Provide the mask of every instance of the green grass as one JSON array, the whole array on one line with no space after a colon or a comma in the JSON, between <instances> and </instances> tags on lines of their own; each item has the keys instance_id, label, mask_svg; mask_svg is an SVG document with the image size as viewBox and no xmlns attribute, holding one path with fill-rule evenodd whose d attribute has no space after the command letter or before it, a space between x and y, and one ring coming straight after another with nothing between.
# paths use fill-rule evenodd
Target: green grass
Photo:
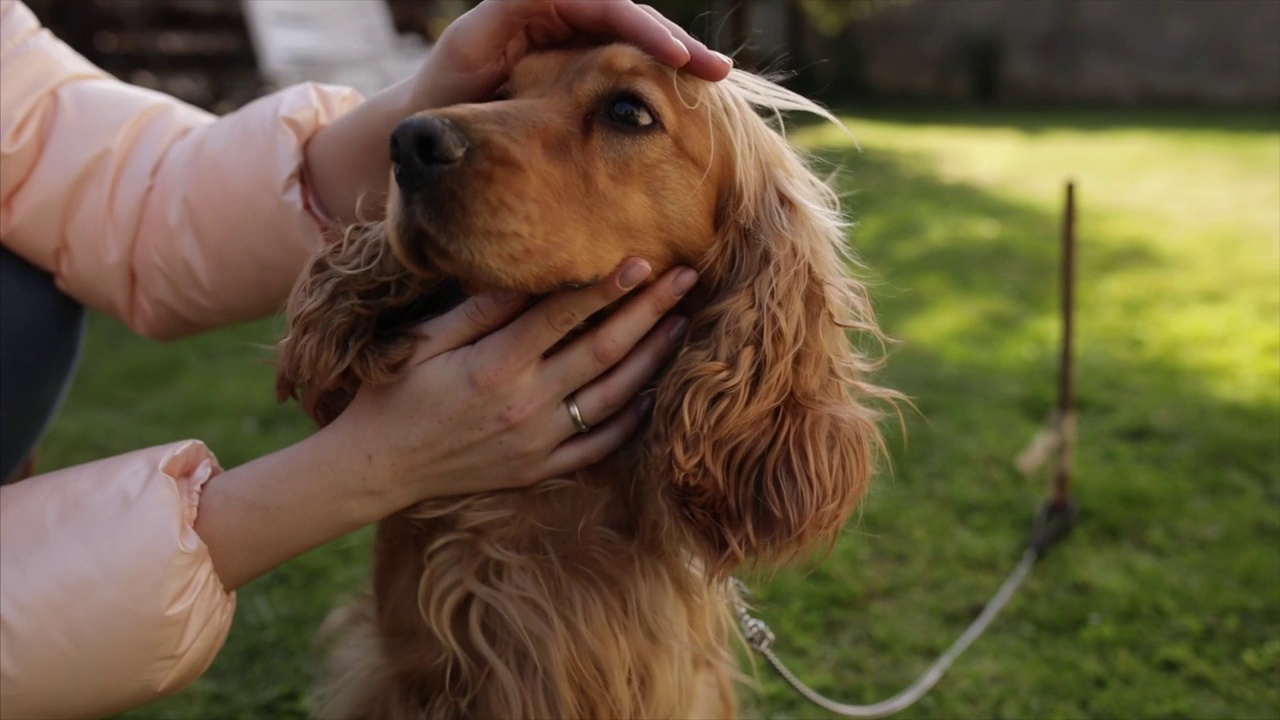
<instances>
[{"instance_id":1,"label":"green grass","mask_svg":"<svg viewBox=\"0 0 1280 720\"><path fill-rule=\"evenodd\" d=\"M890 427L893 464L828 562L813 572L784 572L758 587L757 603L779 636L777 649L814 687L850 702L879 701L906 685L961 632L1011 568L1045 486L1014 471L1012 460L1051 413L1055 396L1059 211L1064 179L1080 183L1078 527L1035 570L1009 608L934 690L902 718L1259 718L1280 716L1280 121L1275 116L1098 114L905 114L847 118L864 149L858 154L837 131L806 128L799 137L840 166L858 220L853 244L872 268L882 323L897 340L884 381L916 399L906 438ZM252 344L269 342L280 327L278 319L165 346L137 341L112 322L94 318L83 374L45 449L46 469L189 435L204 438L230 466L302 436L308 429L295 410L271 402L271 370ZM305 711L307 682L317 663L309 641L325 611L364 580L369 535L364 531L297 560L243 590L233 635L213 668L188 691L127 718L296 717ZM762 689L742 693L748 712L769 717L824 717L761 668Z\"/></svg>"}]
</instances>

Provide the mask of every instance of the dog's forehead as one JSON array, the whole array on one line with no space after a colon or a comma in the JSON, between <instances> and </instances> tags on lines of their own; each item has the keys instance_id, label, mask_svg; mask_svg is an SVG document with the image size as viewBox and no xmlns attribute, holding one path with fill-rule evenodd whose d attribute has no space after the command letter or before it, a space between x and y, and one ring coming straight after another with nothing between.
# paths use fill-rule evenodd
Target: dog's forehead
<instances>
[{"instance_id":1,"label":"dog's forehead","mask_svg":"<svg viewBox=\"0 0 1280 720\"><path fill-rule=\"evenodd\" d=\"M658 79L662 76L662 65L642 51L630 45L614 44L601 47L540 52L527 56L512 69L511 84L523 92L545 89L566 84L578 85L627 77Z\"/></svg>"},{"instance_id":2,"label":"dog's forehead","mask_svg":"<svg viewBox=\"0 0 1280 720\"><path fill-rule=\"evenodd\" d=\"M659 75L663 66L656 60L636 47L620 44L615 44L598 48L586 54L580 61L580 72L587 74L628 75Z\"/></svg>"}]
</instances>

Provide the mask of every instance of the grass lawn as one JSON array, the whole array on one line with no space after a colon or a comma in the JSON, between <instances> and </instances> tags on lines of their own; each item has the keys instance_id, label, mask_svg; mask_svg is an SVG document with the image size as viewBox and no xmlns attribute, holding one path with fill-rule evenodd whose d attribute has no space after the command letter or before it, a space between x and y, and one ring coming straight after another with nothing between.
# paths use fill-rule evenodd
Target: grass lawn
<instances>
[{"instance_id":1,"label":"grass lawn","mask_svg":"<svg viewBox=\"0 0 1280 720\"><path fill-rule=\"evenodd\" d=\"M779 636L776 648L812 686L850 702L878 701L906 686L965 627L1014 563L1044 484L1020 476L1011 461L1044 422L1055 397L1059 207L1065 178L1078 180L1080 207L1078 528L1034 572L1007 611L934 690L902 718L1260 718L1280 716L1280 119L1274 116L1148 116L1108 113L1031 115L951 113L849 117L864 150L857 154L839 132L809 127L798 137L841 166L859 224L852 241L873 270L882 322L897 340L884 381L916 398L905 437L892 428L893 473L884 476L828 563L813 572L784 572L758 585L757 603ZM44 447L45 470L180 437L203 437L230 466L304 436L308 426L295 409L272 403L272 372L261 349L282 327L278 319L165 346L139 341L111 321L93 318L84 368L67 408ZM309 639L328 608L363 583L369 536L367 530L309 554L244 589L229 644L208 674L180 696L127 715L131 718L283 718L303 716L307 682L317 663ZM762 688L742 692L748 712L769 717L824 717L761 668Z\"/></svg>"}]
</instances>

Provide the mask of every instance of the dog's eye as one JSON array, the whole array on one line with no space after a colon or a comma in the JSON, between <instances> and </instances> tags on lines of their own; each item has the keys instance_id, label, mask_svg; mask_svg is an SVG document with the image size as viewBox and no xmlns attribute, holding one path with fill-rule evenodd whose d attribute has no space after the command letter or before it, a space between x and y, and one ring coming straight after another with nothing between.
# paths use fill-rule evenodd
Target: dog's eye
<instances>
[{"instance_id":1,"label":"dog's eye","mask_svg":"<svg viewBox=\"0 0 1280 720\"><path fill-rule=\"evenodd\" d=\"M621 125L638 128L648 127L655 123L652 113L639 99L630 95L622 95L612 100L608 107L608 115L611 120Z\"/></svg>"}]
</instances>

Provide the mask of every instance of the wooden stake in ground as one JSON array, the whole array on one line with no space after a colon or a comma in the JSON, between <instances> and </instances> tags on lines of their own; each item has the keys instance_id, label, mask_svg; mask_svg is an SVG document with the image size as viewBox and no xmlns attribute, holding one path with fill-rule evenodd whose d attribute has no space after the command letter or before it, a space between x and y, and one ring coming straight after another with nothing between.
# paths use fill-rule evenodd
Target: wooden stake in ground
<instances>
[{"instance_id":1,"label":"wooden stake in ground","mask_svg":"<svg viewBox=\"0 0 1280 720\"><path fill-rule=\"evenodd\" d=\"M1051 512L1062 512L1073 503L1071 487L1076 438L1075 379L1074 347L1075 343L1076 218L1075 183L1067 182L1066 189L1061 244L1061 341L1057 406L1050 421L1036 436L1016 460L1016 465L1026 475L1031 476L1053 455L1057 461L1051 476L1049 508Z\"/></svg>"},{"instance_id":2,"label":"wooden stake in ground","mask_svg":"<svg viewBox=\"0 0 1280 720\"><path fill-rule=\"evenodd\" d=\"M1052 500L1053 508L1060 511L1066 508L1072 501L1071 485L1076 435L1074 340L1074 306L1076 263L1076 206L1074 181L1066 184L1065 209L1063 223L1061 292L1062 327L1058 416L1059 427L1058 462L1053 484Z\"/></svg>"}]
</instances>

